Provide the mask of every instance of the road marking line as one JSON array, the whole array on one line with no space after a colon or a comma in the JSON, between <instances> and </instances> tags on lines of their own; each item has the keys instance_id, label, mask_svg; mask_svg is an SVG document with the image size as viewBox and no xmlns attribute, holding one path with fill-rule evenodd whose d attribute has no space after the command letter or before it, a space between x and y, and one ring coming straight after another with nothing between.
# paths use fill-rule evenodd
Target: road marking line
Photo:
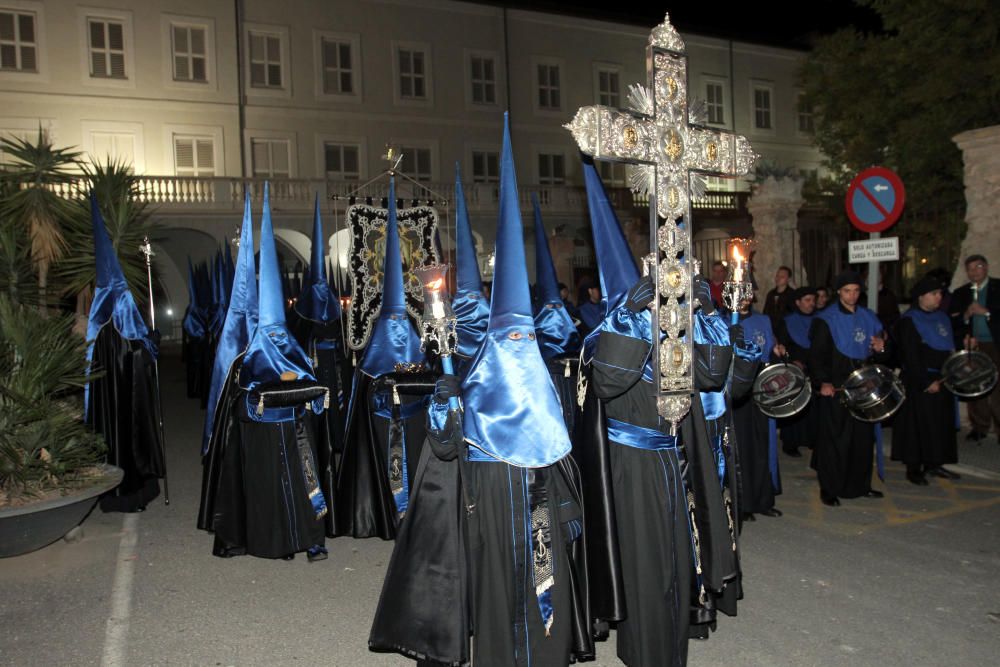
<instances>
[{"instance_id":1,"label":"road marking line","mask_svg":"<svg viewBox=\"0 0 1000 667\"><path fill-rule=\"evenodd\" d=\"M137 526L140 514L136 513L125 514L123 522L122 535L117 557L117 562L112 590L110 615L107 621L104 648L101 663L101 667L119 667L125 664L127 637L129 624L136 557L135 554L138 541Z\"/></svg>"}]
</instances>

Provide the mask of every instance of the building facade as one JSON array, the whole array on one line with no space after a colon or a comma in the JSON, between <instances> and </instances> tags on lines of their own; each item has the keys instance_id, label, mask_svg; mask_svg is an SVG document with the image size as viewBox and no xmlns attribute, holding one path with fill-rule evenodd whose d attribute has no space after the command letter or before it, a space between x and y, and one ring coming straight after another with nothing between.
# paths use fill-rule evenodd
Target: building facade
<instances>
[{"instance_id":1,"label":"building facade","mask_svg":"<svg viewBox=\"0 0 1000 667\"><path fill-rule=\"evenodd\" d=\"M645 83L645 47L650 28L448 0L290 0L286 2L195 0L0 0L0 135L32 136L41 125L59 146L76 146L95 160L120 159L132 162L166 230L161 269L174 312L183 312L186 297L179 268L233 235L246 185L258 197L262 180L271 179L276 222L291 253L306 258L308 221L314 195L322 197L330 214L342 212L348 194L382 197L386 183L364 184L383 173L385 147L391 144L404 152L401 170L420 184L401 183L400 196L449 202L457 163L461 163L473 220L484 254L492 246L503 112L509 110L523 204L528 212L532 193L539 198L547 227L555 231L561 274L592 262L578 150L563 126L582 105L626 106L629 83ZM690 96L705 99L709 123L747 136L762 159L808 172L820 169L821 156L811 143L812 119L795 84L803 52L686 34ZM714 199L701 205L709 228L713 213L738 210L746 182L711 180ZM624 168L605 164L601 169L609 186L625 186ZM623 221L637 203L621 192Z\"/></svg>"}]
</instances>

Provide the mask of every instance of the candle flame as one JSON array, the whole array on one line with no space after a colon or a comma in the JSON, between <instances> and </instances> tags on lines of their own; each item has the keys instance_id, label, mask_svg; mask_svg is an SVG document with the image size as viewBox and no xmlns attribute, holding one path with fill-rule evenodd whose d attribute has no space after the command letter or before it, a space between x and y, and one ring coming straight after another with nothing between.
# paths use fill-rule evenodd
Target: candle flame
<instances>
[{"instance_id":1,"label":"candle flame","mask_svg":"<svg viewBox=\"0 0 1000 667\"><path fill-rule=\"evenodd\" d=\"M740 252L739 247L734 245L733 250L734 261L738 263L744 261L745 259Z\"/></svg>"},{"instance_id":2,"label":"candle flame","mask_svg":"<svg viewBox=\"0 0 1000 667\"><path fill-rule=\"evenodd\" d=\"M431 291L436 291L441 289L444 282L444 278L438 278L426 284L426 288Z\"/></svg>"}]
</instances>

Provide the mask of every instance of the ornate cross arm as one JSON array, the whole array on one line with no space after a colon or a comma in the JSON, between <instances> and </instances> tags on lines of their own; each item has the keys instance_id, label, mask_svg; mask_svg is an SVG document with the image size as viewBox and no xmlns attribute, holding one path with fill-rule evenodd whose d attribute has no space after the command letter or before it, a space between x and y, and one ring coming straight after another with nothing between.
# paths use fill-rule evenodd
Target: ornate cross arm
<instances>
[{"instance_id":1,"label":"ornate cross arm","mask_svg":"<svg viewBox=\"0 0 1000 667\"><path fill-rule=\"evenodd\" d=\"M656 299L657 321L665 337L655 341L659 382L657 390L661 415L676 424L689 408L693 384L691 369L692 342L688 331L692 313L688 295L692 275L691 236L691 198L700 196L706 187L701 175L738 176L749 172L756 157L745 137L703 126L703 105L688 105L685 43L667 19L651 32L647 52L648 87L633 86L629 96L631 111L593 105L579 109L572 122L567 125L583 152L596 158L633 164L632 189L650 194L651 242L658 294Z\"/></svg>"}]
</instances>

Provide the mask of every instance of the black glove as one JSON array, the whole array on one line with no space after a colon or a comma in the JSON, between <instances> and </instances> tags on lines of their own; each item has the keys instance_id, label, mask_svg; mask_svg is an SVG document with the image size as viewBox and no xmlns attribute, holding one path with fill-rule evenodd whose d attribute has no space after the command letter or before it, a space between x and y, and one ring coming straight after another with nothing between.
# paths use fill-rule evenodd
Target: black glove
<instances>
[{"instance_id":1,"label":"black glove","mask_svg":"<svg viewBox=\"0 0 1000 667\"><path fill-rule=\"evenodd\" d=\"M631 312L639 313L649 305L653 300L655 295L651 276L646 276L630 288L626 298L625 305Z\"/></svg>"},{"instance_id":2,"label":"black glove","mask_svg":"<svg viewBox=\"0 0 1000 667\"><path fill-rule=\"evenodd\" d=\"M711 291L708 282L701 274L697 274L694 278L693 298L699 302L702 310L705 314L710 315L715 312L715 306L711 295Z\"/></svg>"},{"instance_id":3,"label":"black glove","mask_svg":"<svg viewBox=\"0 0 1000 667\"><path fill-rule=\"evenodd\" d=\"M739 345L745 345L744 329L741 324L738 323L730 326L729 331L732 344Z\"/></svg>"},{"instance_id":4,"label":"black glove","mask_svg":"<svg viewBox=\"0 0 1000 667\"><path fill-rule=\"evenodd\" d=\"M436 382L432 400L440 404L447 404L450 398L461 396L460 379L455 375L444 374Z\"/></svg>"}]
</instances>

